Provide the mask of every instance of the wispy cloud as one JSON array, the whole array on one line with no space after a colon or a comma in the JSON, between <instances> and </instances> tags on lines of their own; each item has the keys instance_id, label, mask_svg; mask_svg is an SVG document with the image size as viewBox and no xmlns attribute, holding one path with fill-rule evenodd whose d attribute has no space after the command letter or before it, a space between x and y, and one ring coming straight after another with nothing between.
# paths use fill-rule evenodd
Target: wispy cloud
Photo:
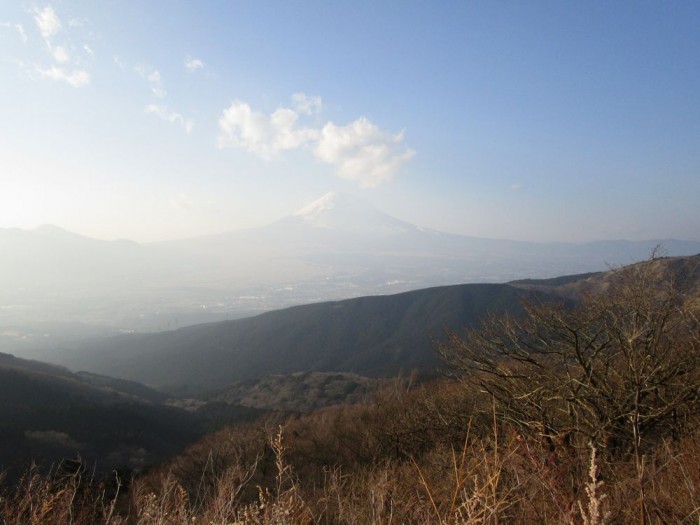
<instances>
[{"instance_id":1,"label":"wispy cloud","mask_svg":"<svg viewBox=\"0 0 700 525\"><path fill-rule=\"evenodd\" d=\"M156 70L151 72L147 76L147 80L149 81L152 93L159 98L164 98L168 93L163 89L160 72Z\"/></svg>"},{"instance_id":2,"label":"wispy cloud","mask_svg":"<svg viewBox=\"0 0 700 525\"><path fill-rule=\"evenodd\" d=\"M515 192L520 191L521 191L526 188L525 187L523 184L517 183L513 183L515 184L511 184L510 189Z\"/></svg>"},{"instance_id":3,"label":"wispy cloud","mask_svg":"<svg viewBox=\"0 0 700 525\"><path fill-rule=\"evenodd\" d=\"M35 8L34 12L35 14L34 19L39 30L42 36L45 40L48 40L61 30L62 24L52 6L47 6L42 9Z\"/></svg>"},{"instance_id":4,"label":"wispy cloud","mask_svg":"<svg viewBox=\"0 0 700 525\"><path fill-rule=\"evenodd\" d=\"M3 28L11 30L17 33L23 42L26 43L28 39L26 32L23 25L19 23L0 22L0 28Z\"/></svg>"},{"instance_id":5,"label":"wispy cloud","mask_svg":"<svg viewBox=\"0 0 700 525\"><path fill-rule=\"evenodd\" d=\"M59 81L63 81L76 88L84 86L90 83L90 75L86 71L80 70L74 70L70 72L63 68L53 66L49 68L42 68L38 67L36 70L40 76Z\"/></svg>"},{"instance_id":6,"label":"wispy cloud","mask_svg":"<svg viewBox=\"0 0 700 525\"><path fill-rule=\"evenodd\" d=\"M23 25L19 23L15 23L14 27L17 32L22 40L25 44L28 40L28 38Z\"/></svg>"},{"instance_id":7,"label":"wispy cloud","mask_svg":"<svg viewBox=\"0 0 700 525\"><path fill-rule=\"evenodd\" d=\"M217 144L221 148L236 148L243 149L267 160L276 158L285 151L305 148L320 162L333 166L337 175L344 178L354 180L364 187L374 187L393 179L404 164L414 156L415 152L403 145L404 138L403 133L386 133L364 116L345 126L339 126L329 121L321 128L299 125L301 115L312 116L322 110L322 100L319 96L311 97L299 92L292 97L293 108L279 108L269 115L255 111L245 102L235 101L224 110L219 120L220 133Z\"/></svg>"},{"instance_id":8,"label":"wispy cloud","mask_svg":"<svg viewBox=\"0 0 700 525\"><path fill-rule=\"evenodd\" d=\"M184 63L186 69L190 72L194 72L204 67L204 62L200 59L187 56Z\"/></svg>"},{"instance_id":9,"label":"wispy cloud","mask_svg":"<svg viewBox=\"0 0 700 525\"><path fill-rule=\"evenodd\" d=\"M75 48L71 43L74 39L70 30L78 26L71 21L66 29L57 13L50 4L43 7L35 7L27 12L32 16L34 23L44 42L48 64L25 64L19 60L20 67L27 71L32 78L46 78L56 81L64 82L76 88L89 84L91 79L90 73L83 68L80 55L94 55L86 44L81 48ZM18 23L13 26L25 43L29 40L23 25Z\"/></svg>"},{"instance_id":10,"label":"wispy cloud","mask_svg":"<svg viewBox=\"0 0 700 525\"><path fill-rule=\"evenodd\" d=\"M167 106L154 104L150 104L146 106L145 111L156 116L165 121L181 125L185 132L189 134L193 128L193 123L190 119L186 119L183 115L169 110Z\"/></svg>"},{"instance_id":11,"label":"wispy cloud","mask_svg":"<svg viewBox=\"0 0 700 525\"><path fill-rule=\"evenodd\" d=\"M156 116L164 121L179 125L184 129L187 134L191 133L193 126L193 121L185 117L179 113L171 110L162 102L167 96L167 92L164 87L160 71L152 67L148 66L139 65L134 68L136 73L147 80L152 95L161 101L157 103L152 103L145 106L145 112ZM114 61L120 68L124 69L126 65L119 57L115 56Z\"/></svg>"},{"instance_id":12,"label":"wispy cloud","mask_svg":"<svg viewBox=\"0 0 700 525\"><path fill-rule=\"evenodd\" d=\"M162 99L166 97L167 93L164 87L160 71L150 66L137 65L134 69L139 75L147 80L152 94L158 98ZM123 68L123 63L115 56L115 62Z\"/></svg>"},{"instance_id":13,"label":"wispy cloud","mask_svg":"<svg viewBox=\"0 0 700 525\"><path fill-rule=\"evenodd\" d=\"M159 98L163 98L168 94L163 87L161 76L159 70L152 70L144 73L144 74L149 83L151 91L153 95Z\"/></svg>"},{"instance_id":14,"label":"wispy cloud","mask_svg":"<svg viewBox=\"0 0 700 525\"><path fill-rule=\"evenodd\" d=\"M0 27L3 27L14 30L19 36L24 43L27 43L28 37L24 27L21 23L14 23L4 22L0 23Z\"/></svg>"}]
</instances>

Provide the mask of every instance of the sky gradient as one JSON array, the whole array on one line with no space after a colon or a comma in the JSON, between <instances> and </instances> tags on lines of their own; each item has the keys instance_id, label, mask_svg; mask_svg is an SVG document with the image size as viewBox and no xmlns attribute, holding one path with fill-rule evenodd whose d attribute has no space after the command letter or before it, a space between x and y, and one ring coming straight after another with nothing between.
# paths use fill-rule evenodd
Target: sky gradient
<instances>
[{"instance_id":1,"label":"sky gradient","mask_svg":"<svg viewBox=\"0 0 700 525\"><path fill-rule=\"evenodd\" d=\"M162 240L260 226L286 216L329 191L351 192L400 219L430 228L476 236L538 241L676 238L700 241L700 4L696 2L326 2L107 1L3 2L0 14L0 227L32 228L48 222L85 235L105 239Z\"/></svg>"}]
</instances>

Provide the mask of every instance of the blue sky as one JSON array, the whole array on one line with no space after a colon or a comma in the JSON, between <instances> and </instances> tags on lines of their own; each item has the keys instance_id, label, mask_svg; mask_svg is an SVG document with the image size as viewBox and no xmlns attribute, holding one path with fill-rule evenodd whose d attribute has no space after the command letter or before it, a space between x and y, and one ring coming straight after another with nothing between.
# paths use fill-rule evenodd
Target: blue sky
<instances>
[{"instance_id":1,"label":"blue sky","mask_svg":"<svg viewBox=\"0 0 700 525\"><path fill-rule=\"evenodd\" d=\"M565 240L678 238L700 240L700 5L696 2L281 2L114 1L3 2L0 12L0 227L33 227L49 222L98 239L129 238L140 241L183 237L262 225L287 215L330 190L352 192L396 217L427 227L475 236L535 240Z\"/></svg>"}]
</instances>

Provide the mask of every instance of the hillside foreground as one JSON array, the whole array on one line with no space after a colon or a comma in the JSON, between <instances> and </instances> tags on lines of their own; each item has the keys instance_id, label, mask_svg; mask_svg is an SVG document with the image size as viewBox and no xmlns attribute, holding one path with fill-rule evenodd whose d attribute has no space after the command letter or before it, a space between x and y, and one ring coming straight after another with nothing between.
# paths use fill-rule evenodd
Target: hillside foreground
<instances>
[{"instance_id":1,"label":"hillside foreground","mask_svg":"<svg viewBox=\"0 0 700 525\"><path fill-rule=\"evenodd\" d=\"M495 316L464 333L453 333L440 348L446 378L417 386L398 381L369 403L324 408L306 415L273 415L212 433L168 462L130 481L113 477L93 481L85 471L60 476L29 471L15 491L7 491L0 502L1 523L201 524L334 523L584 523L696 523L700 512L700 311L697 258L657 259L610 272L575 305L528 302L523 316Z\"/></svg>"}]
</instances>

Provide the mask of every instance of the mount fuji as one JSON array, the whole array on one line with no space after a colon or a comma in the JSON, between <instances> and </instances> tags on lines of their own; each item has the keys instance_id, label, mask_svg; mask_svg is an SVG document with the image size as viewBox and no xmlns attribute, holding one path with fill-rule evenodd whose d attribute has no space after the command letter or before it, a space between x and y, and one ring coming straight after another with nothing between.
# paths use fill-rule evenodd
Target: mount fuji
<instances>
[{"instance_id":1,"label":"mount fuji","mask_svg":"<svg viewBox=\"0 0 700 525\"><path fill-rule=\"evenodd\" d=\"M420 230L418 227L394 218L380 211L357 198L347 194L330 192L299 210L289 217L282 221L299 224L313 228L324 229L357 234L386 236L410 233Z\"/></svg>"},{"instance_id":2,"label":"mount fuji","mask_svg":"<svg viewBox=\"0 0 700 525\"><path fill-rule=\"evenodd\" d=\"M659 243L667 255L692 255L700 252L700 243L672 240L626 241L605 241L581 244L569 243L537 243L477 238L429 230L391 217L352 195L331 192L282 219L262 227L174 241L139 244L128 241L105 242L79 236L48 225L34 230L0 229L0 351L15 351L22 340L34 343L56 334L55 325L69 322L92 326L105 326L112 330L165 330L199 322L230 319L292 305L363 296L388 294L441 285L466 283L505 282L516 279L539 278L604 270L611 265L623 265L647 258Z\"/></svg>"}]
</instances>

